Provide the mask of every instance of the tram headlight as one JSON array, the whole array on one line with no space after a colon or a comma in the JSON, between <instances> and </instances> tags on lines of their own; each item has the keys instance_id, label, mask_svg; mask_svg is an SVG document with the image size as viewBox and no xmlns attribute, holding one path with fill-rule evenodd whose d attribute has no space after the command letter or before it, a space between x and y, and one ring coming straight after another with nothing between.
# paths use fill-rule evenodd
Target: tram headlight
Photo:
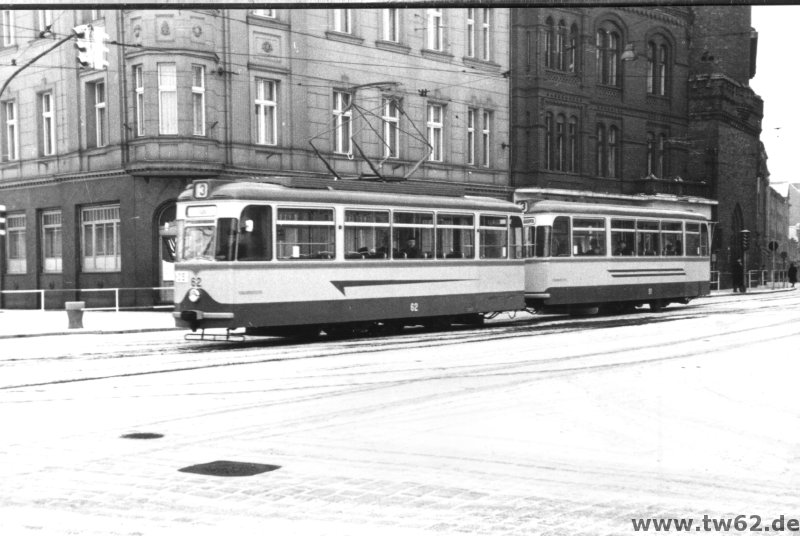
<instances>
[{"instance_id":1,"label":"tram headlight","mask_svg":"<svg viewBox=\"0 0 800 536\"><path fill-rule=\"evenodd\" d=\"M195 288L191 288L188 293L188 299L192 302L197 302L200 298L201 294L199 289Z\"/></svg>"}]
</instances>

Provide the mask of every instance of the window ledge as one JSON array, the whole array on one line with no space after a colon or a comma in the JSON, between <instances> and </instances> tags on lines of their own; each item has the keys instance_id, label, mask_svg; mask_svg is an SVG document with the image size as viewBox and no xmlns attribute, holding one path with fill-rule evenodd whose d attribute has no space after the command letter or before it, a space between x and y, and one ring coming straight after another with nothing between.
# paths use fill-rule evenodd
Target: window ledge
<instances>
[{"instance_id":1,"label":"window ledge","mask_svg":"<svg viewBox=\"0 0 800 536\"><path fill-rule=\"evenodd\" d=\"M325 34L327 39L335 41L358 45L363 43L364 39L351 34L334 31L326 31Z\"/></svg>"},{"instance_id":2,"label":"window ledge","mask_svg":"<svg viewBox=\"0 0 800 536\"><path fill-rule=\"evenodd\" d=\"M249 13L247 17L247 23L253 26L258 26L274 28L279 29L287 29L291 26L289 24L276 18L265 17Z\"/></svg>"},{"instance_id":3,"label":"window ledge","mask_svg":"<svg viewBox=\"0 0 800 536\"><path fill-rule=\"evenodd\" d=\"M376 48L383 50L395 52L403 54L410 54L410 47L406 45L397 42L382 40L377 40L375 43Z\"/></svg>"},{"instance_id":4,"label":"window ledge","mask_svg":"<svg viewBox=\"0 0 800 536\"><path fill-rule=\"evenodd\" d=\"M437 61L446 62L452 62L453 58L453 55L445 52L431 49L422 49L421 52L422 57L423 57Z\"/></svg>"},{"instance_id":5,"label":"window ledge","mask_svg":"<svg viewBox=\"0 0 800 536\"><path fill-rule=\"evenodd\" d=\"M473 68L491 71L499 71L501 68L500 64L494 62L490 60L484 60L476 58L468 57L463 57L463 63L468 66Z\"/></svg>"}]
</instances>

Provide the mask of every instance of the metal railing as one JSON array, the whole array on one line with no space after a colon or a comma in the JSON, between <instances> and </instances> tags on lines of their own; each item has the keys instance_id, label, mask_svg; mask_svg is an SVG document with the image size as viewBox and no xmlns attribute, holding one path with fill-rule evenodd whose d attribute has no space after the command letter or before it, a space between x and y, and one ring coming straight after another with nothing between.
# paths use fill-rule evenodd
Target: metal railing
<instances>
[{"instance_id":1,"label":"metal railing","mask_svg":"<svg viewBox=\"0 0 800 536\"><path fill-rule=\"evenodd\" d=\"M122 309L128 310L145 309L166 309L175 307L171 304L155 303L151 305L143 306L120 306L120 294L127 291L140 292L145 292L149 291L158 292L166 291L170 293L174 290L172 286L167 287L125 287L70 289L40 289L18 290L4 290L0 291L0 296L11 295L29 294L37 295L38 306L32 309L46 310L46 295L70 293L76 295L80 295L86 293L113 293L113 306L93 307L85 307L84 310L107 311L112 310L118 312ZM160 301L172 301L172 296L167 300L162 296ZM74 301L70 299L64 301ZM155 302L160 300L152 300Z\"/></svg>"},{"instance_id":2,"label":"metal railing","mask_svg":"<svg viewBox=\"0 0 800 536\"><path fill-rule=\"evenodd\" d=\"M710 286L711 290L720 290L720 271L710 271Z\"/></svg>"}]
</instances>

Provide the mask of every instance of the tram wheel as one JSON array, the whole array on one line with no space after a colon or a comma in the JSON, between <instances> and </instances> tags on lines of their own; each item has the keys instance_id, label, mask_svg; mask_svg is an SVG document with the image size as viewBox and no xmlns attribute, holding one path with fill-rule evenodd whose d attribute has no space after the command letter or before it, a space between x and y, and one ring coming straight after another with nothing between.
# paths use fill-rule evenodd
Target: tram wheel
<instances>
[{"instance_id":1,"label":"tram wheel","mask_svg":"<svg viewBox=\"0 0 800 536\"><path fill-rule=\"evenodd\" d=\"M649 302L650 311L655 312L659 312L663 310L666 306L667 304L662 300L653 300Z\"/></svg>"}]
</instances>

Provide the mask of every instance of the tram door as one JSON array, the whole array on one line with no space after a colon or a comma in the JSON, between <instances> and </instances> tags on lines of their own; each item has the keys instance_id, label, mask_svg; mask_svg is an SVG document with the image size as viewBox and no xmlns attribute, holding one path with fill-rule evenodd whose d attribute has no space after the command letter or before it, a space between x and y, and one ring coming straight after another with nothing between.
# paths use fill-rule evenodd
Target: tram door
<instances>
[{"instance_id":1,"label":"tram door","mask_svg":"<svg viewBox=\"0 0 800 536\"><path fill-rule=\"evenodd\" d=\"M162 209L158 219L158 247L159 253L158 257L159 275L158 285L160 288L157 293L160 303L172 303L173 299L174 271L176 252L177 225L176 218L176 208L174 203Z\"/></svg>"}]
</instances>

